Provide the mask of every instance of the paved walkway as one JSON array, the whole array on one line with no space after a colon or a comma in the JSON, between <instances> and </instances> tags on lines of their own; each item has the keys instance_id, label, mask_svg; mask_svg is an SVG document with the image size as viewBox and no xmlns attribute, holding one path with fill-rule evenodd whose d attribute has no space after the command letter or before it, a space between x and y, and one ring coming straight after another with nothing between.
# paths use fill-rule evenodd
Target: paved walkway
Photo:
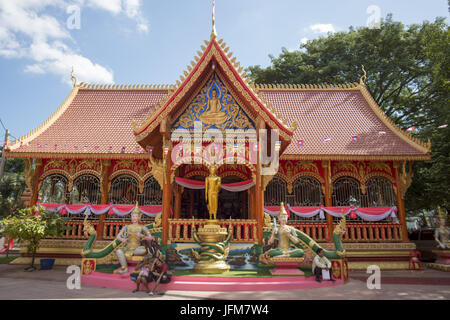
<instances>
[{"instance_id":1,"label":"paved walkway","mask_svg":"<svg viewBox=\"0 0 450 320\"><path fill-rule=\"evenodd\" d=\"M51 270L44 270L32 272L23 272L24 266L16 265L0 265L0 299L146 299L157 300L161 299L178 300L225 299L259 300L270 299L303 299L307 300L314 299L332 300L337 299L390 300L450 300L450 273L442 272L430 269L423 272L395 271L382 271L381 290L369 290L366 285L366 280L369 275L363 272L352 272L350 281L343 286L305 290L274 291L258 292L204 292L182 291L168 291L162 296L150 297L143 292L135 293L127 291L84 286L79 290L69 290L66 286L67 277L66 268L58 266ZM441 279L440 283L435 279Z\"/></svg>"}]
</instances>

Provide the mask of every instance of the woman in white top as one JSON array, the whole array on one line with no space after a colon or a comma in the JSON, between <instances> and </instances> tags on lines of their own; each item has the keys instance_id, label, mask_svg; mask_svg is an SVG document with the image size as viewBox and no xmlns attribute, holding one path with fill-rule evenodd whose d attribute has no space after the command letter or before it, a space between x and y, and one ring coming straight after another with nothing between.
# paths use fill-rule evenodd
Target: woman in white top
<instances>
[{"instance_id":1,"label":"woman in white top","mask_svg":"<svg viewBox=\"0 0 450 320\"><path fill-rule=\"evenodd\" d=\"M320 247L317 251L317 254L313 260L312 266L312 270L315 276L316 276L316 280L317 282L321 282L322 272L324 271L329 272L329 280L331 281L335 281L332 277L332 266L330 261L324 256L324 251Z\"/></svg>"}]
</instances>

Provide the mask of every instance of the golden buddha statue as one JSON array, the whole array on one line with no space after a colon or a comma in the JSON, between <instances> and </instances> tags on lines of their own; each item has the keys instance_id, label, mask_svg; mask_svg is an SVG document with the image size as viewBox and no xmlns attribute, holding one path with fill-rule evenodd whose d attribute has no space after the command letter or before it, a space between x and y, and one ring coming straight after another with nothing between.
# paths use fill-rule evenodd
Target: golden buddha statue
<instances>
[{"instance_id":1,"label":"golden buddha statue","mask_svg":"<svg viewBox=\"0 0 450 320\"><path fill-rule=\"evenodd\" d=\"M220 99L217 97L218 93L215 88L211 91L212 97L208 99L205 110L200 116L199 114L199 119L204 123L212 125L217 124L221 124L227 120L227 114L222 111L222 105Z\"/></svg>"},{"instance_id":2,"label":"golden buddha statue","mask_svg":"<svg viewBox=\"0 0 450 320\"><path fill-rule=\"evenodd\" d=\"M205 180L205 200L207 203L208 212L209 212L210 219L216 220L217 211L218 205L218 196L220 191L221 183L221 178L217 174L217 168L214 162L210 167L210 174Z\"/></svg>"}]
</instances>

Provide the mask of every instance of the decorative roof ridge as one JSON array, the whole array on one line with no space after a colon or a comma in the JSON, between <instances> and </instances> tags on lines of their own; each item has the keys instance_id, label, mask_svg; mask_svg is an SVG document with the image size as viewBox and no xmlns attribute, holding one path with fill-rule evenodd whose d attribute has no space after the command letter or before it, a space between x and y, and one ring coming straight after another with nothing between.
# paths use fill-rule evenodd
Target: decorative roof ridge
<instances>
[{"instance_id":1,"label":"decorative roof ridge","mask_svg":"<svg viewBox=\"0 0 450 320\"><path fill-rule=\"evenodd\" d=\"M346 155L328 154L287 154L285 153L280 156L280 160L329 160L334 161L353 160L376 161L411 161L430 160L431 158L429 154L423 155L358 155L360 154L354 155L350 154Z\"/></svg>"},{"instance_id":2,"label":"decorative roof ridge","mask_svg":"<svg viewBox=\"0 0 450 320\"><path fill-rule=\"evenodd\" d=\"M267 111L271 113L274 118L285 127L289 129L292 133L296 130L298 125L295 119L289 127L289 125L286 120L282 118L281 114L277 113L276 109L274 108L268 100L258 94L258 90L255 84L251 80L248 74L244 70L244 69L233 55L231 50L228 54L229 48L223 40L224 39L220 39L220 40L216 42L222 49L227 56L231 64L235 70L241 78L244 83L260 101L266 109Z\"/></svg>"},{"instance_id":3,"label":"decorative roof ridge","mask_svg":"<svg viewBox=\"0 0 450 320\"><path fill-rule=\"evenodd\" d=\"M340 84L256 84L255 86L256 90L263 90L265 91L270 90L281 91L279 90L286 91L312 90L357 90L361 84L354 82L356 83Z\"/></svg>"},{"instance_id":4,"label":"decorative roof ridge","mask_svg":"<svg viewBox=\"0 0 450 320\"><path fill-rule=\"evenodd\" d=\"M38 136L47 129L65 112L72 102L74 98L77 94L79 90L79 86L74 86L69 94L63 102L58 108L50 117L37 127L28 133L15 140L10 144L9 148L11 151L16 149L25 144L31 141Z\"/></svg>"},{"instance_id":5,"label":"decorative roof ridge","mask_svg":"<svg viewBox=\"0 0 450 320\"><path fill-rule=\"evenodd\" d=\"M206 50L206 48L209 47L210 43L213 39L209 40L211 41L203 40L207 47L201 45L201 51L197 51L193 59L190 63L182 73L179 80L177 80L175 85L170 85L170 90L167 97L160 102L156 108L156 110L162 109L166 104L169 99L173 96L174 92L180 91L180 88L185 81L188 77L192 70L198 68L198 63L203 56ZM150 123L154 121L156 116L158 112L155 112L150 115L148 113L144 120L139 123L133 119L132 126L135 133L143 131L150 125Z\"/></svg>"},{"instance_id":6,"label":"decorative roof ridge","mask_svg":"<svg viewBox=\"0 0 450 320\"><path fill-rule=\"evenodd\" d=\"M176 86L172 84L91 84L82 82L78 85L81 90L147 90L145 91L152 90L173 90Z\"/></svg>"},{"instance_id":7,"label":"decorative roof ridge","mask_svg":"<svg viewBox=\"0 0 450 320\"><path fill-rule=\"evenodd\" d=\"M297 128L297 124L294 120L290 127L287 122L281 118L281 115L276 113L274 108L268 103L268 101L259 95L255 86L251 81L244 69L236 59L230 49L222 39L217 40L216 36L211 36L210 40L204 40L204 44L194 57L194 58L182 73L182 74L170 93L168 98L161 102L160 107L172 102L172 97L181 93L185 85L200 67L201 63L206 59L206 51L210 52L214 46L214 42L220 51L225 55L234 70L242 81L261 104L271 115L278 123L286 128L293 133ZM146 130L155 119L159 117L159 112L156 112L151 115L147 116L145 120L139 125L135 122L133 128L138 139L141 134Z\"/></svg>"},{"instance_id":8,"label":"decorative roof ridge","mask_svg":"<svg viewBox=\"0 0 450 320\"><path fill-rule=\"evenodd\" d=\"M366 100L371 108L383 123L393 132L399 137L413 147L422 153L427 154L431 152L431 143L429 139L427 143L413 136L412 134L401 129L386 115L373 98L369 92L364 84L360 84L358 87L363 96Z\"/></svg>"},{"instance_id":9,"label":"decorative roof ridge","mask_svg":"<svg viewBox=\"0 0 450 320\"><path fill-rule=\"evenodd\" d=\"M5 155L6 158L30 158L53 159L148 159L148 153L124 153L126 154L118 153L65 153L35 152L7 152Z\"/></svg>"}]
</instances>

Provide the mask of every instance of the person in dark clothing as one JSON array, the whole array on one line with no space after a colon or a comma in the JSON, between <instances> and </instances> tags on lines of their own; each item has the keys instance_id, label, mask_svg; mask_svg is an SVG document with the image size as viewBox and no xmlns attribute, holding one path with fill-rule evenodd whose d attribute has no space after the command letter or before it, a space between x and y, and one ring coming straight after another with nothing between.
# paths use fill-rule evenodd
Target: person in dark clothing
<instances>
[{"instance_id":1,"label":"person in dark clothing","mask_svg":"<svg viewBox=\"0 0 450 320\"><path fill-rule=\"evenodd\" d=\"M159 253L158 253L153 264L151 268L151 273L155 282L155 284L152 290L149 294L150 295L155 295L159 293L156 290L159 284L162 283L166 283L170 282L171 278L171 275L167 263L162 260Z\"/></svg>"}]
</instances>

